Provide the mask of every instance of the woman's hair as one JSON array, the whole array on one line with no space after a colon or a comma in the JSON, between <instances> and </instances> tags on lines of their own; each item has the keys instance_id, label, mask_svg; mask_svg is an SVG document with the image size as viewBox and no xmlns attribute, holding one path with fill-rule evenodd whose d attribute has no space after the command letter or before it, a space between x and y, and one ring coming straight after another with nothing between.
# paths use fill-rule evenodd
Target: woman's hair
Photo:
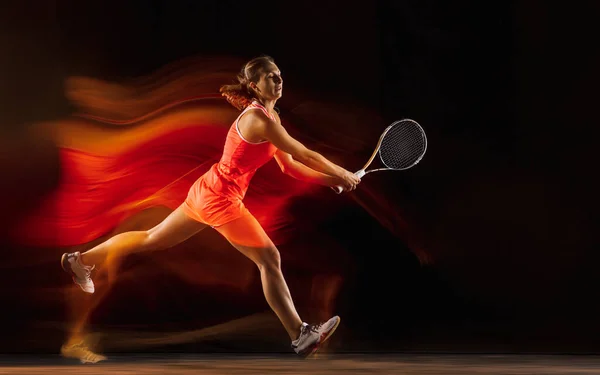
<instances>
[{"instance_id":1,"label":"woman's hair","mask_svg":"<svg viewBox=\"0 0 600 375\"><path fill-rule=\"evenodd\" d=\"M249 86L251 82L255 83L259 81L261 72L271 64L275 64L273 59L269 56L261 56L256 58L255 58L246 63L237 76L238 84L225 85L221 86L220 91L221 93L227 100L230 103L239 110L242 110L252 103L255 98L253 91Z\"/></svg>"}]
</instances>

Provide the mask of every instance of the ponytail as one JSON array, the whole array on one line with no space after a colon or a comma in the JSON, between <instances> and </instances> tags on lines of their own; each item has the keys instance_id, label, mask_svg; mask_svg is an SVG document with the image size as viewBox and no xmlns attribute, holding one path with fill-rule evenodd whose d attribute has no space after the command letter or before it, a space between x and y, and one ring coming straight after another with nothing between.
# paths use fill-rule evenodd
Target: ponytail
<instances>
[{"instance_id":1,"label":"ponytail","mask_svg":"<svg viewBox=\"0 0 600 375\"><path fill-rule=\"evenodd\" d=\"M241 73L237 75L238 84L224 85L220 88L221 95L225 97L229 103L239 110L243 110L253 102L254 96L250 92L248 85L248 81Z\"/></svg>"}]
</instances>

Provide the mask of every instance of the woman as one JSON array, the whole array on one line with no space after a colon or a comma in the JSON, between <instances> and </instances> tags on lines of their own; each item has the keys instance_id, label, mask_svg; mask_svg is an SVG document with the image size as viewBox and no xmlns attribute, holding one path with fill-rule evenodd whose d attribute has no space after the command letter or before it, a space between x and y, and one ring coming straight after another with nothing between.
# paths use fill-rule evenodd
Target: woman
<instances>
[{"instance_id":1,"label":"woman","mask_svg":"<svg viewBox=\"0 0 600 375\"><path fill-rule=\"evenodd\" d=\"M292 340L292 347L298 355L306 356L315 352L320 344L329 338L340 322L340 318L336 316L323 323L312 325L302 322L295 308L281 269L279 252L256 219L244 206L243 200L252 177L257 169L274 157L283 172L296 178L330 187L340 185L346 191L353 191L361 180L352 173L334 164L318 153L308 149L286 132L274 107L277 101L282 95L283 82L280 71L271 57L265 56L248 61L238 75L239 84L222 86L220 91L230 103L242 112L232 125L227 136L222 159L193 184L185 201L162 222L148 231L134 231L119 234L88 251L63 254L61 261L63 269L72 275L74 281L87 293L94 293L94 285L91 279L91 272L95 265L105 260L108 256L170 248L186 240L208 226L217 230L238 250L253 261L259 267L264 294L267 301L282 323Z\"/></svg>"}]
</instances>

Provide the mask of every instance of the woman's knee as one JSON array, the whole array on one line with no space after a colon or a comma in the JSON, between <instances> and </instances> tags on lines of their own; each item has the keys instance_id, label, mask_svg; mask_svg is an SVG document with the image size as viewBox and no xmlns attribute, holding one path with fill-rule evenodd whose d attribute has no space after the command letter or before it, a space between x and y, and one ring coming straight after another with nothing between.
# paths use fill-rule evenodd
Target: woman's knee
<instances>
[{"instance_id":1,"label":"woman's knee","mask_svg":"<svg viewBox=\"0 0 600 375\"><path fill-rule=\"evenodd\" d=\"M281 266L281 258L280 253L276 247L272 246L261 249L259 255L255 261L258 267L273 271L276 270L280 270Z\"/></svg>"}]
</instances>

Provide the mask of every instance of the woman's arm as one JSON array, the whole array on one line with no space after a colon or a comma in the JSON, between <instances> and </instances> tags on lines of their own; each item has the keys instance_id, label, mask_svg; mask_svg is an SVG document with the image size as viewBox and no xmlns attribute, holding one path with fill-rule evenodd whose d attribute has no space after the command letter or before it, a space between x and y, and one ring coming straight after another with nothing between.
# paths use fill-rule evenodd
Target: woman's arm
<instances>
[{"instance_id":1,"label":"woman's arm","mask_svg":"<svg viewBox=\"0 0 600 375\"><path fill-rule=\"evenodd\" d=\"M332 187L342 183L338 177L331 176L314 170L299 162L295 161L291 155L280 150L278 150L274 157L282 171L284 173L296 179L329 187Z\"/></svg>"},{"instance_id":2,"label":"woman's arm","mask_svg":"<svg viewBox=\"0 0 600 375\"><path fill-rule=\"evenodd\" d=\"M283 126L269 119L257 110L255 114L251 112L246 114L246 120L252 122L251 131L260 137L269 141L280 150L289 154L296 160L309 167L315 170L329 175L342 177L348 171L333 163L318 153L307 148L301 143L289 135Z\"/></svg>"}]
</instances>

